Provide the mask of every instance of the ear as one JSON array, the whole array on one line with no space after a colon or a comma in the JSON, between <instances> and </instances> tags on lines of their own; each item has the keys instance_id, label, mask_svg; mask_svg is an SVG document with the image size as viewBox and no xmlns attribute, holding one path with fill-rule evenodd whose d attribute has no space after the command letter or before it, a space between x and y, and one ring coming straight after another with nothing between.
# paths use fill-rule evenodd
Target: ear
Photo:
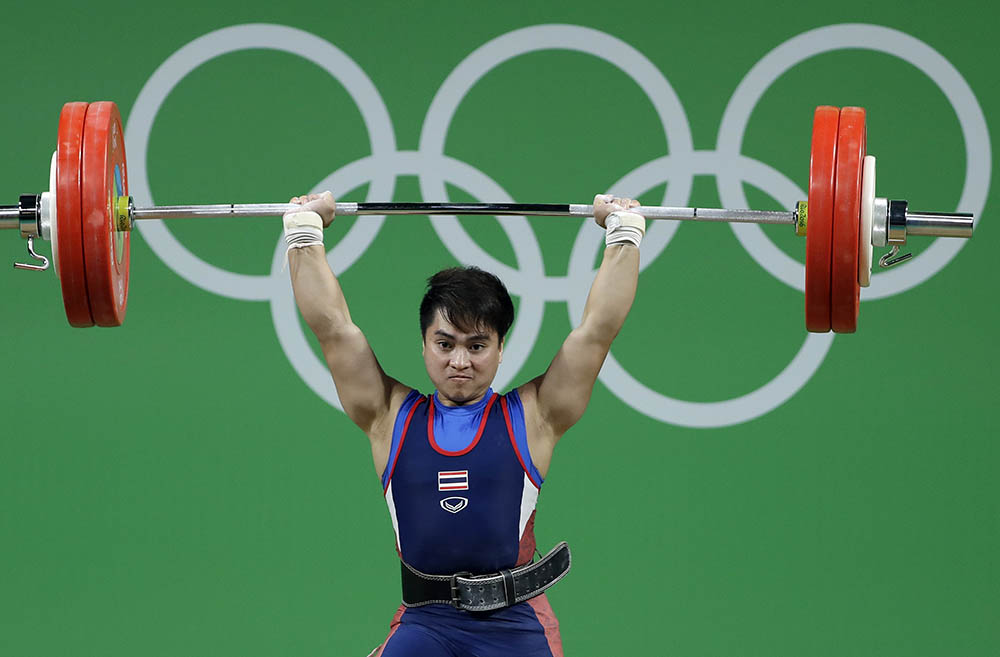
<instances>
[{"instance_id":1,"label":"ear","mask_svg":"<svg viewBox=\"0 0 1000 657\"><path fill-rule=\"evenodd\" d=\"M498 349L499 353L499 357L498 364L502 363L503 357L503 349L504 343L502 339L499 343Z\"/></svg>"}]
</instances>

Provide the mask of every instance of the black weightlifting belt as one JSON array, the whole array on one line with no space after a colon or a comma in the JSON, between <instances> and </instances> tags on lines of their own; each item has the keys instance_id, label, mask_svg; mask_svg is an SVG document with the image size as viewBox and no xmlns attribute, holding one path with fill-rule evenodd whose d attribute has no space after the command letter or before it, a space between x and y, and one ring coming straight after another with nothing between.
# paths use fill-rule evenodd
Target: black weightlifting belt
<instances>
[{"instance_id":1,"label":"black weightlifting belt","mask_svg":"<svg viewBox=\"0 0 1000 657\"><path fill-rule=\"evenodd\" d=\"M413 568L401 560L403 604L409 608L430 604L449 604L459 609L470 611L488 611L508 607L537 596L565 576L571 565L571 555L567 542L561 542L539 561L487 575L476 575L466 572L460 572L453 575L432 575L423 573Z\"/></svg>"}]
</instances>

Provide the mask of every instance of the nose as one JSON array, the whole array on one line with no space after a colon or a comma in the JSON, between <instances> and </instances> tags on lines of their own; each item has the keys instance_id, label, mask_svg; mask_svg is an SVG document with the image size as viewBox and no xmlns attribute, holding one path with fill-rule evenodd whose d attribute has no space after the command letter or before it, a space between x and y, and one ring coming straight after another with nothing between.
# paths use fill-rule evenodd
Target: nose
<instances>
[{"instance_id":1,"label":"nose","mask_svg":"<svg viewBox=\"0 0 1000 657\"><path fill-rule=\"evenodd\" d=\"M469 367L470 363L469 355L466 349L457 348L453 350L450 362L451 367L457 370L463 370Z\"/></svg>"}]
</instances>

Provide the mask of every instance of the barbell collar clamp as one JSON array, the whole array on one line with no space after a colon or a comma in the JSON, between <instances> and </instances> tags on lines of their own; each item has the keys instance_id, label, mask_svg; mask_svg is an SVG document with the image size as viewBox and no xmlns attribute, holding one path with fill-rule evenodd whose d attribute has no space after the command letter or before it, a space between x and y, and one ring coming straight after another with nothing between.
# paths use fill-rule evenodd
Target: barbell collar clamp
<instances>
[{"instance_id":1,"label":"barbell collar clamp","mask_svg":"<svg viewBox=\"0 0 1000 657\"><path fill-rule=\"evenodd\" d=\"M51 192L43 192L39 197L39 210L38 225L41 238L47 241L51 241L51 233L53 221L53 216L56 212L55 201L55 194Z\"/></svg>"},{"instance_id":2,"label":"barbell collar clamp","mask_svg":"<svg viewBox=\"0 0 1000 657\"><path fill-rule=\"evenodd\" d=\"M907 226L906 218L908 205L907 201L891 200L888 203L888 244L903 244L906 242Z\"/></svg>"},{"instance_id":3,"label":"barbell collar clamp","mask_svg":"<svg viewBox=\"0 0 1000 657\"><path fill-rule=\"evenodd\" d=\"M884 198L876 198L873 206L872 245L875 247L886 247L888 243L888 200Z\"/></svg>"},{"instance_id":4,"label":"barbell collar clamp","mask_svg":"<svg viewBox=\"0 0 1000 657\"><path fill-rule=\"evenodd\" d=\"M41 232L39 221L39 217L40 195L24 194L19 197L18 210L18 227L22 238L31 238L40 236Z\"/></svg>"}]
</instances>

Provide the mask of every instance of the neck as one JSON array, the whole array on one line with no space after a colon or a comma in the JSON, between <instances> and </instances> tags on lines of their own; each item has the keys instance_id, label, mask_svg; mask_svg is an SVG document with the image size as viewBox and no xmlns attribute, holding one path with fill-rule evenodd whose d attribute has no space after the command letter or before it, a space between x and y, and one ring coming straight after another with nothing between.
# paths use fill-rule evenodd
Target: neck
<instances>
[{"instance_id":1,"label":"neck","mask_svg":"<svg viewBox=\"0 0 1000 657\"><path fill-rule=\"evenodd\" d=\"M488 388L472 398L456 400L443 395L440 390L436 391L436 396L437 400L441 405L451 407L471 406L483 400L490 388Z\"/></svg>"}]
</instances>

